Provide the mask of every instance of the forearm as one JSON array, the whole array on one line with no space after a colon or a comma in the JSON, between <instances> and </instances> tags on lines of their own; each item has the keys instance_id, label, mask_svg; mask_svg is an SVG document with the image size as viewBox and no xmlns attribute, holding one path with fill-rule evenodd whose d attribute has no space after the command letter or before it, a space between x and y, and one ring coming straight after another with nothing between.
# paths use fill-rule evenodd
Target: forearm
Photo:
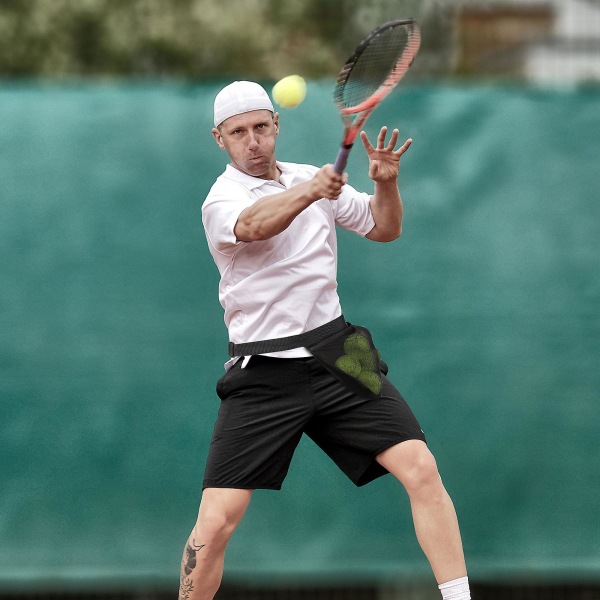
<instances>
[{"instance_id":1,"label":"forearm","mask_svg":"<svg viewBox=\"0 0 600 600\"><path fill-rule=\"evenodd\" d=\"M331 165L325 165L308 181L298 184L283 192L264 197L242 211L234 228L234 232L238 240L249 242L264 240L271 238L285 230L297 216L314 202L322 198L337 199L347 178L336 173Z\"/></svg>"},{"instance_id":2,"label":"forearm","mask_svg":"<svg viewBox=\"0 0 600 600\"><path fill-rule=\"evenodd\" d=\"M312 193L309 182L304 182L282 192L261 198L251 206L242 211L234 228L234 232L238 240L249 242L268 239L284 231L299 214L319 198Z\"/></svg>"},{"instance_id":3,"label":"forearm","mask_svg":"<svg viewBox=\"0 0 600 600\"><path fill-rule=\"evenodd\" d=\"M374 193L370 201L370 208L375 222L375 226L366 237L372 240L382 242L388 242L396 239L401 235L403 210L402 201L396 179L383 182L376 182Z\"/></svg>"}]
</instances>

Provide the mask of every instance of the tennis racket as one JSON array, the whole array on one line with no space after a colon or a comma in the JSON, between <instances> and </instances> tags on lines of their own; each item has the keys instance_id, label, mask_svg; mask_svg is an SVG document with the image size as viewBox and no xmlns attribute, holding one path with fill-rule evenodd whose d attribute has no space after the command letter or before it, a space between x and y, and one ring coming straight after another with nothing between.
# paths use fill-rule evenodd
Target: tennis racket
<instances>
[{"instance_id":1,"label":"tennis racket","mask_svg":"<svg viewBox=\"0 0 600 600\"><path fill-rule=\"evenodd\" d=\"M333 168L338 174L342 174L347 162L350 151L358 134L373 111L398 83L407 71L417 54L420 44L420 28L414 19L388 21L374 30L357 46L351 57L347 60L338 77L334 92L334 101L342 117L345 127L342 144Z\"/></svg>"}]
</instances>

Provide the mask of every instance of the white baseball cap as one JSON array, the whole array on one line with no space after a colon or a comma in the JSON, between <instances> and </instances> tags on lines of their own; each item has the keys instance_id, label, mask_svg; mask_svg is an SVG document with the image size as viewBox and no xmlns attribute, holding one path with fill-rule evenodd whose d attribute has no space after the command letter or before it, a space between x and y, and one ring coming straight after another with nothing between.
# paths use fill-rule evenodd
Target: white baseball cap
<instances>
[{"instance_id":1,"label":"white baseball cap","mask_svg":"<svg viewBox=\"0 0 600 600\"><path fill-rule=\"evenodd\" d=\"M273 105L267 93L263 87L256 83L248 81L235 81L224 88L219 92L215 98L214 105L214 123L216 128L228 118L240 114L256 110L267 110L274 112Z\"/></svg>"}]
</instances>

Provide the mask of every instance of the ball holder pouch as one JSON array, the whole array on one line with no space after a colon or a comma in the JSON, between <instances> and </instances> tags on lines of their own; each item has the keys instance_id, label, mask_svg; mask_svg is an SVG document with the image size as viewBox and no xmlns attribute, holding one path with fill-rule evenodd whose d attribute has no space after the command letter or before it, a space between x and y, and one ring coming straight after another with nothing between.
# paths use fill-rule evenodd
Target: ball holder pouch
<instances>
[{"instance_id":1,"label":"ball holder pouch","mask_svg":"<svg viewBox=\"0 0 600 600\"><path fill-rule=\"evenodd\" d=\"M382 380L380 368L380 354L374 345L371 334L366 328L348 323L345 329L308 348L317 360L352 391L362 396L373 398L381 398ZM387 373L387 366L382 363L383 371Z\"/></svg>"}]
</instances>

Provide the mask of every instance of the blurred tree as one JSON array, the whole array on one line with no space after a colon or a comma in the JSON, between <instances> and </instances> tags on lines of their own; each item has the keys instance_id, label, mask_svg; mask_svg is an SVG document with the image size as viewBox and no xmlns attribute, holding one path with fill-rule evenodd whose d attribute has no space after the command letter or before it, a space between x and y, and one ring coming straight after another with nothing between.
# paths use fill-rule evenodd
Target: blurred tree
<instances>
[{"instance_id":1,"label":"blurred tree","mask_svg":"<svg viewBox=\"0 0 600 600\"><path fill-rule=\"evenodd\" d=\"M429 58L423 61L420 56L410 74L419 75L419 63L440 74L448 66L453 33L448 0L301 0L286 2L279 0L90 0L0 0L0 76L110 76L179 77L192 79L240 76L260 78L276 78L294 72L310 77L333 76L360 39L379 23L393 18L415 16L425 25L423 51Z\"/></svg>"}]
</instances>

